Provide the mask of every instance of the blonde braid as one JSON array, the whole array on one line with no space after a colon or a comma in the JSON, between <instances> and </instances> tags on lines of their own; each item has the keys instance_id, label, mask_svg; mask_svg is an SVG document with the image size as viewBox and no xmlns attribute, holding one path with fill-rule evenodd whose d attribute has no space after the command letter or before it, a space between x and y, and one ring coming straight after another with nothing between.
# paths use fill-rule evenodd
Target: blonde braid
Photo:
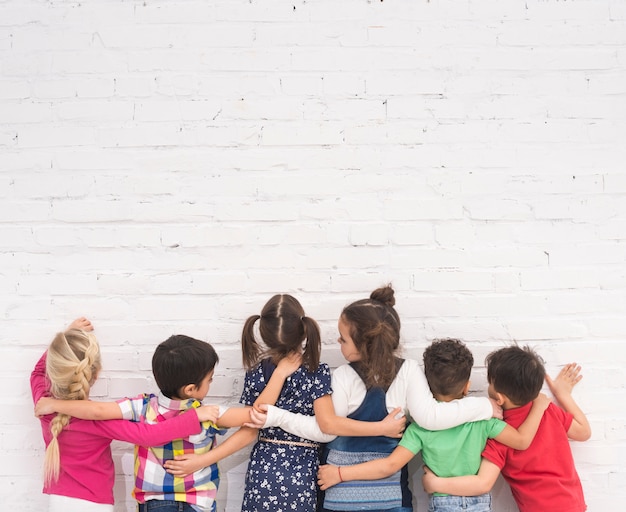
<instances>
[{"instance_id":1,"label":"blonde braid","mask_svg":"<svg viewBox=\"0 0 626 512\"><path fill-rule=\"evenodd\" d=\"M90 389L101 367L100 353L97 340L93 334L76 329L71 329L65 332L57 334L49 347L46 362L46 371L51 384L52 395L57 398L67 400L82 400L88 398ZM46 450L44 465L44 479L46 483L58 480L60 469L60 455L58 437L64 428L69 424L70 416L63 414L57 414L50 424L52 439Z\"/></svg>"}]
</instances>

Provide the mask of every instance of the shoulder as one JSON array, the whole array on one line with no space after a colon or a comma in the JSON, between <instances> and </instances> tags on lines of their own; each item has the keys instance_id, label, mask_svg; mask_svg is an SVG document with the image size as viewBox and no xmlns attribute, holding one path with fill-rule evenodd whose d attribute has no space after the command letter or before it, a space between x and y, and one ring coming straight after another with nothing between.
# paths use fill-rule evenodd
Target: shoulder
<instances>
[{"instance_id":1,"label":"shoulder","mask_svg":"<svg viewBox=\"0 0 626 512\"><path fill-rule=\"evenodd\" d=\"M421 427L415 422L411 422L404 433L399 443L399 445L404 447L415 453L416 453L420 450L422 445L424 442L424 436L427 436L430 432Z\"/></svg>"},{"instance_id":2,"label":"shoulder","mask_svg":"<svg viewBox=\"0 0 626 512\"><path fill-rule=\"evenodd\" d=\"M358 375L352 367L348 363L340 366L333 370L333 378L349 379L358 378Z\"/></svg>"},{"instance_id":3,"label":"shoulder","mask_svg":"<svg viewBox=\"0 0 626 512\"><path fill-rule=\"evenodd\" d=\"M362 383L361 379L353 368L349 364L345 364L338 367L332 371L332 379L333 387L338 386L345 387L349 386L356 382Z\"/></svg>"},{"instance_id":4,"label":"shoulder","mask_svg":"<svg viewBox=\"0 0 626 512\"><path fill-rule=\"evenodd\" d=\"M330 382L331 374L329 365L325 363L321 363L314 372L310 372L306 371L302 366L301 368L305 370L301 373L306 377L314 379L315 381L319 381Z\"/></svg>"},{"instance_id":5,"label":"shoulder","mask_svg":"<svg viewBox=\"0 0 626 512\"><path fill-rule=\"evenodd\" d=\"M573 420L573 415L567 412L553 402L549 404L549 405L544 414L549 418L552 418L554 422L556 422L564 427L566 432L569 428Z\"/></svg>"},{"instance_id":6,"label":"shoulder","mask_svg":"<svg viewBox=\"0 0 626 512\"><path fill-rule=\"evenodd\" d=\"M490 419L469 423L469 425L479 428L486 433L489 438L497 437L505 428L507 424L504 421L497 418L490 418Z\"/></svg>"},{"instance_id":7,"label":"shoulder","mask_svg":"<svg viewBox=\"0 0 626 512\"><path fill-rule=\"evenodd\" d=\"M514 450L490 438L488 439L484 449L481 456L493 463L501 469L502 469L505 464L508 452Z\"/></svg>"},{"instance_id":8,"label":"shoulder","mask_svg":"<svg viewBox=\"0 0 626 512\"><path fill-rule=\"evenodd\" d=\"M393 381L392 386L402 386L406 387L408 384L416 382L416 377L419 377L419 375L423 375L423 371L420 365L417 360L411 359L405 359L400 367L396 376Z\"/></svg>"},{"instance_id":9,"label":"shoulder","mask_svg":"<svg viewBox=\"0 0 626 512\"><path fill-rule=\"evenodd\" d=\"M404 361L400 368L399 373L410 373L416 371L422 371L422 369L421 365L417 360L411 359L404 359Z\"/></svg>"}]
</instances>

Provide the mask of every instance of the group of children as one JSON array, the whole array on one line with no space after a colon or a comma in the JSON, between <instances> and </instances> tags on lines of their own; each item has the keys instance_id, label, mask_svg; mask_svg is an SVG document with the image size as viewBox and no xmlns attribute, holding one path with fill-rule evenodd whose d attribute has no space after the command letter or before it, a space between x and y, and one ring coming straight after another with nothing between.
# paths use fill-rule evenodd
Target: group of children
<instances>
[{"instance_id":1,"label":"group of children","mask_svg":"<svg viewBox=\"0 0 626 512\"><path fill-rule=\"evenodd\" d=\"M109 446L113 438L135 443L134 494L140 512L213 512L219 482L218 461L253 442L243 495L242 512L297 512L362 510L393 512L413 511L406 463L420 451L426 466L422 484L430 496L429 511L491 511L490 490L500 472L509 483L521 512L544 510L578 512L587 510L567 439L584 440L591 436L588 421L570 394L580 377L580 366L567 364L553 381L546 374L541 360L531 349L512 346L495 351L487 359L490 398L466 397L474 357L461 341L450 339L435 340L424 352L424 369L414 360L400 358L400 322L391 285L343 308L338 323L340 349L347 362L331 373L327 364L320 363L321 339L319 327L292 295L274 295L260 312L246 320L242 335L243 362L247 371L241 401L244 407L201 406L210 386L218 356L210 344L182 335L173 336L156 347L151 366L160 392L110 403L89 401L89 391L101 369L99 348L90 322L82 317L56 336L30 376L32 391L46 446L44 492L50 495L49 512L112 512L114 469ZM545 380L563 408L556 407L540 391ZM229 427L241 427L218 446L215 437Z\"/></svg>"}]
</instances>

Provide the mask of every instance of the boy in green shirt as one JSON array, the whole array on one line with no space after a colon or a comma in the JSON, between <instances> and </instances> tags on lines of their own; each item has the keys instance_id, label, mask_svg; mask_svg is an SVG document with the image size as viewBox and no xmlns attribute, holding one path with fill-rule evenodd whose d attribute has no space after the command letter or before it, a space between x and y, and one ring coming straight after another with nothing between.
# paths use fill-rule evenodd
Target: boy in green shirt
<instances>
[{"instance_id":1,"label":"boy in green shirt","mask_svg":"<svg viewBox=\"0 0 626 512\"><path fill-rule=\"evenodd\" d=\"M488 438L493 438L506 445L519 450L525 450L533 440L544 412L550 402L546 395L540 394L526 420L517 430L499 419L494 419L467 423L442 431L428 431L413 423L409 425L399 445L388 457L350 466L323 465L319 468L318 481L320 488L324 490L340 482L353 481L355 487L368 484L363 480L375 480L385 478L397 472L421 451L424 462L437 476L459 476L476 474L480 465L482 452ZM473 357L470 351L461 341L454 339L443 339L434 341L424 352L424 372L436 400L447 402L465 397L469 390ZM463 511L482 512L491 511L491 497L488 493L480 496L465 497L435 494L430 496L430 510L452 510L454 506Z\"/></svg>"}]
</instances>

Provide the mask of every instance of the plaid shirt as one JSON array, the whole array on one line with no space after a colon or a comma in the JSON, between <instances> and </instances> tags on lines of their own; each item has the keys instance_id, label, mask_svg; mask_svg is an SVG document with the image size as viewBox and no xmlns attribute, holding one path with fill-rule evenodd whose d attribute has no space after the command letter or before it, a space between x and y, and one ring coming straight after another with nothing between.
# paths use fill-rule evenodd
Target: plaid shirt
<instances>
[{"instance_id":1,"label":"plaid shirt","mask_svg":"<svg viewBox=\"0 0 626 512\"><path fill-rule=\"evenodd\" d=\"M211 422L204 422L202 432L185 439L174 440L165 445L156 447L135 446L135 461L134 465L135 479L134 497L140 504L150 500L171 500L189 503L197 512L214 512L216 508L215 500L219 483L219 471L216 463L183 478L173 476L165 471L162 464L177 455L190 454L203 454L212 449L216 442L216 435L226 433ZM199 401L192 399L182 401L169 399L161 393L159 395L145 394L133 399L125 399L118 401L124 419L138 422L154 424L175 416L192 407L197 407L201 405Z\"/></svg>"}]
</instances>

